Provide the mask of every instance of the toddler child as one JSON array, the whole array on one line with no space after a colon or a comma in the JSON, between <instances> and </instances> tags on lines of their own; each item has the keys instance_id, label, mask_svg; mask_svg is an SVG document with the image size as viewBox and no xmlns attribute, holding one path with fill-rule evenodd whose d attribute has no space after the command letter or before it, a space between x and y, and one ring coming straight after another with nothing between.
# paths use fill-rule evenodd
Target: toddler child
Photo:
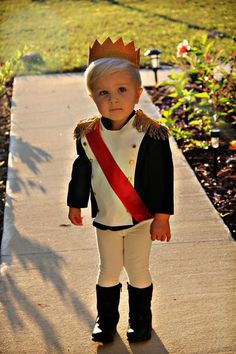
<instances>
[{"instance_id":1,"label":"toddler child","mask_svg":"<svg viewBox=\"0 0 236 354\"><path fill-rule=\"evenodd\" d=\"M90 51L89 65L85 73L86 84L89 95L95 103L100 114L96 117L79 122L75 130L78 156L73 165L72 174L68 192L69 219L75 225L83 225L81 208L86 208L90 196L100 260L96 289L98 314L92 336L93 341L112 342L119 318L118 308L121 288L119 277L124 267L128 278L129 310L129 327L126 335L131 343L151 339L152 321L151 303L153 288L149 267L149 258L152 240L171 241L169 218L173 211L173 167L167 129L156 120L147 116L140 110L134 109L142 93L141 80L139 70L139 50L135 49L133 41L125 46L121 38L114 43L108 37L102 45L96 40Z\"/></svg>"}]
</instances>

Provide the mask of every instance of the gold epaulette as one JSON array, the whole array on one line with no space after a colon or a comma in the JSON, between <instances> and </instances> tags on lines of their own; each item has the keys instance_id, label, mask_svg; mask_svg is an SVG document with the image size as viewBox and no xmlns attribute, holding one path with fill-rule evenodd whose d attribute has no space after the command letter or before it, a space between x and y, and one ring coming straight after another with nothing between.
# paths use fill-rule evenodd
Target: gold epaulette
<instances>
[{"instance_id":1,"label":"gold epaulette","mask_svg":"<svg viewBox=\"0 0 236 354\"><path fill-rule=\"evenodd\" d=\"M74 138L76 139L81 138L87 134L95 128L96 124L100 121L101 117L97 116L95 116L95 117L87 119L81 120L77 125L74 131Z\"/></svg>"},{"instance_id":2,"label":"gold epaulette","mask_svg":"<svg viewBox=\"0 0 236 354\"><path fill-rule=\"evenodd\" d=\"M141 109L140 109L136 111L136 115L133 122L133 127L134 127L140 132L142 132L146 133L151 137L155 139L161 139L163 140L168 139L168 128L157 120L145 115Z\"/></svg>"},{"instance_id":3,"label":"gold epaulette","mask_svg":"<svg viewBox=\"0 0 236 354\"><path fill-rule=\"evenodd\" d=\"M137 131L147 133L151 137L155 139L161 139L163 140L168 139L168 128L162 124L157 120L145 115L140 108L136 113L133 123L133 127L137 129ZM88 119L81 120L77 125L74 131L74 138L76 139L81 138L93 130L97 124L101 119L100 115L95 117Z\"/></svg>"}]
</instances>

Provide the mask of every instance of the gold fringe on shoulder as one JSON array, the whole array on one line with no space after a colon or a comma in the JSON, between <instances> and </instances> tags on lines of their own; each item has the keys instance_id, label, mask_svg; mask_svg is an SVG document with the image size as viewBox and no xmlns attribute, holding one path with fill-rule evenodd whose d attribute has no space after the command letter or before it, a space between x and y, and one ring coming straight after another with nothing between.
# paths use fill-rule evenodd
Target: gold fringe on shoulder
<instances>
[{"instance_id":1,"label":"gold fringe on shoulder","mask_svg":"<svg viewBox=\"0 0 236 354\"><path fill-rule=\"evenodd\" d=\"M74 131L74 138L76 139L81 138L87 134L94 129L96 125L100 120L101 119L99 116L95 116L95 117L88 119L81 120L77 125Z\"/></svg>"},{"instance_id":2,"label":"gold fringe on shoulder","mask_svg":"<svg viewBox=\"0 0 236 354\"><path fill-rule=\"evenodd\" d=\"M136 111L136 115L133 122L133 127L135 127L139 132L143 132L148 133L149 136L155 139L161 139L163 140L168 139L168 128L156 120L152 118L145 115L141 109L140 109Z\"/></svg>"}]
</instances>

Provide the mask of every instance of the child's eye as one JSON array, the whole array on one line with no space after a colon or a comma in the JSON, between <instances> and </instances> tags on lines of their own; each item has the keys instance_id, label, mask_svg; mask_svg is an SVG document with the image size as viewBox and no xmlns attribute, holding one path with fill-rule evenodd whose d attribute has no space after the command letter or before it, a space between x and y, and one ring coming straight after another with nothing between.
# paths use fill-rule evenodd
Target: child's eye
<instances>
[{"instance_id":1,"label":"child's eye","mask_svg":"<svg viewBox=\"0 0 236 354\"><path fill-rule=\"evenodd\" d=\"M119 91L122 93L126 92L127 91L126 87L119 87Z\"/></svg>"},{"instance_id":2,"label":"child's eye","mask_svg":"<svg viewBox=\"0 0 236 354\"><path fill-rule=\"evenodd\" d=\"M101 90L100 92L99 90L99 95L102 96L109 94L107 93L109 92L105 90Z\"/></svg>"}]
</instances>

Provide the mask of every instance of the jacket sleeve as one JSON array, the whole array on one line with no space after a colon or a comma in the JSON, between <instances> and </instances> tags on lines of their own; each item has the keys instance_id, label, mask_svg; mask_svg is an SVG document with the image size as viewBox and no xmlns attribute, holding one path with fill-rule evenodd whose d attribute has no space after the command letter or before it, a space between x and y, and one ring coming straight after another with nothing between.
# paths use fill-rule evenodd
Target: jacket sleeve
<instances>
[{"instance_id":1,"label":"jacket sleeve","mask_svg":"<svg viewBox=\"0 0 236 354\"><path fill-rule=\"evenodd\" d=\"M149 147L148 162L149 186L148 184L149 192L150 211L153 213L174 214L174 202L173 191L174 187L173 176L173 165L172 156L168 139L162 140L158 140L151 139Z\"/></svg>"},{"instance_id":2,"label":"jacket sleeve","mask_svg":"<svg viewBox=\"0 0 236 354\"><path fill-rule=\"evenodd\" d=\"M135 187L151 213L153 214L157 213L170 214L174 214L173 189L173 167L172 156L168 139L165 140L152 138L146 134L140 147L137 163L135 179Z\"/></svg>"},{"instance_id":3,"label":"jacket sleeve","mask_svg":"<svg viewBox=\"0 0 236 354\"><path fill-rule=\"evenodd\" d=\"M67 201L67 206L75 208L85 208L88 206L88 202L91 188L91 164L83 148L80 140L77 140L77 150L78 156L74 162L73 165L71 177L68 188Z\"/></svg>"}]
</instances>

